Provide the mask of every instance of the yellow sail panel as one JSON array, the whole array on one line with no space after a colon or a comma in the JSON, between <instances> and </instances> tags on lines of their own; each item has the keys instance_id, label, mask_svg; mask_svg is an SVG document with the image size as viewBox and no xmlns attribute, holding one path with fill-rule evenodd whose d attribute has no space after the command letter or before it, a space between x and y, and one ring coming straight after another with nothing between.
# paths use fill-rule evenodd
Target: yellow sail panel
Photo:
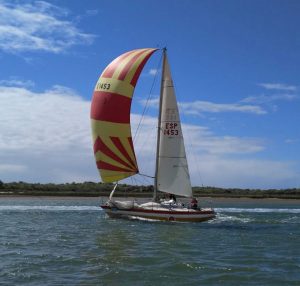
<instances>
[{"instance_id":1,"label":"yellow sail panel","mask_svg":"<svg viewBox=\"0 0 300 286\"><path fill-rule=\"evenodd\" d=\"M96 85L93 96L91 108L91 122L94 147L94 152L97 166L103 182L112 182L120 180L138 173L138 168L133 147L130 124L130 110L132 97L136 83L143 68L149 58L157 49L138 49L126 53L118 57L107 66L101 75Z\"/></svg>"},{"instance_id":2,"label":"yellow sail panel","mask_svg":"<svg viewBox=\"0 0 300 286\"><path fill-rule=\"evenodd\" d=\"M135 175L137 173L127 173L125 172L123 173L119 171L108 171L104 169L99 170L98 168L101 178L106 178L106 180L104 181L103 179L103 182L112 182L116 182L131 176Z\"/></svg>"},{"instance_id":3,"label":"yellow sail panel","mask_svg":"<svg viewBox=\"0 0 300 286\"><path fill-rule=\"evenodd\" d=\"M123 81L117 79L111 78L104 78L100 77L96 85L95 90L96 91L106 91L107 88L109 88L111 93L115 93L121 95L131 98L134 90L134 87Z\"/></svg>"}]
</instances>

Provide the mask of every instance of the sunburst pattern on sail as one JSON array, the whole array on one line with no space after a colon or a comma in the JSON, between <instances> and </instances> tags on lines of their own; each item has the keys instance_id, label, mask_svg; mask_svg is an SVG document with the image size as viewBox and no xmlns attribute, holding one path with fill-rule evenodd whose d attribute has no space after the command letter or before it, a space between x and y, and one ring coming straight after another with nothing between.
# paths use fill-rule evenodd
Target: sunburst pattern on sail
<instances>
[{"instance_id":1,"label":"sunburst pattern on sail","mask_svg":"<svg viewBox=\"0 0 300 286\"><path fill-rule=\"evenodd\" d=\"M93 96L91 108L91 121L94 146L94 152L97 166L103 182L112 182L120 180L138 173L138 168L133 147L130 123L130 111L133 92L140 74L147 61L156 49L138 49L123 54L110 63L102 73L96 85Z\"/></svg>"}]
</instances>

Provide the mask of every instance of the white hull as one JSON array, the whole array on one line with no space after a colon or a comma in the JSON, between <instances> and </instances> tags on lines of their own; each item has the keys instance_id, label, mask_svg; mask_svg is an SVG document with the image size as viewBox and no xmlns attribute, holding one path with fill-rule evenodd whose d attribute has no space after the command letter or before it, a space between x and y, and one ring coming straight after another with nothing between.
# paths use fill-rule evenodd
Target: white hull
<instances>
[{"instance_id":1,"label":"white hull","mask_svg":"<svg viewBox=\"0 0 300 286\"><path fill-rule=\"evenodd\" d=\"M182 207L172 207L168 208L164 207L160 207L158 203L151 207L149 206L142 207L138 205L128 209L120 209L114 206L107 204L101 206L110 217L125 218L139 218L155 220L170 221L196 222L200 222L209 220L215 218L215 213L213 209L209 208L203 209L199 209L195 210Z\"/></svg>"}]
</instances>

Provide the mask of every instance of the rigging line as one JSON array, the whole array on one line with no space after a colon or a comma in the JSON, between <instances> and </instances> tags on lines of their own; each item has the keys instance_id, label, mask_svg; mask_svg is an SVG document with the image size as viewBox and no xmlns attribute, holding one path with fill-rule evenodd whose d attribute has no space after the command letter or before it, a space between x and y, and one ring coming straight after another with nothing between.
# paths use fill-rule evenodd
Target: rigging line
<instances>
[{"instance_id":1,"label":"rigging line","mask_svg":"<svg viewBox=\"0 0 300 286\"><path fill-rule=\"evenodd\" d=\"M141 124L144 118L144 116L148 107L148 102L150 101L152 94L153 89L157 79L158 71L159 68L161 64L163 55L162 53L161 56L157 66L153 82L152 83L148 97L142 113L139 123L134 135L133 139L134 143L137 139L137 135Z\"/></svg>"},{"instance_id":2,"label":"rigging line","mask_svg":"<svg viewBox=\"0 0 300 286\"><path fill-rule=\"evenodd\" d=\"M138 179L138 177L136 177L134 178L135 182L135 186L137 187L143 185L144 182Z\"/></svg>"},{"instance_id":3,"label":"rigging line","mask_svg":"<svg viewBox=\"0 0 300 286\"><path fill-rule=\"evenodd\" d=\"M150 178L154 178L156 177L148 175L140 173L138 174L141 176Z\"/></svg>"},{"instance_id":4,"label":"rigging line","mask_svg":"<svg viewBox=\"0 0 300 286\"><path fill-rule=\"evenodd\" d=\"M134 175L132 178L131 176L132 182L133 183L130 185L135 186L137 185L137 181Z\"/></svg>"},{"instance_id":5,"label":"rigging line","mask_svg":"<svg viewBox=\"0 0 300 286\"><path fill-rule=\"evenodd\" d=\"M153 177L146 175L138 173L137 175L140 175L139 179L140 177L143 181L144 186L146 183L146 185L153 184L149 181L149 177L152 181Z\"/></svg>"}]
</instances>

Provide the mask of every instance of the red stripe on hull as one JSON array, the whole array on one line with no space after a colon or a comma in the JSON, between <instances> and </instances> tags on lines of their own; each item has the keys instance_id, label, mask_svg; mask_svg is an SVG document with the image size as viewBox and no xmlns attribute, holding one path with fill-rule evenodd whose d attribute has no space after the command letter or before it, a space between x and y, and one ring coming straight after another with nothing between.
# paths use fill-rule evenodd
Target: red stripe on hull
<instances>
[{"instance_id":1,"label":"red stripe on hull","mask_svg":"<svg viewBox=\"0 0 300 286\"><path fill-rule=\"evenodd\" d=\"M213 211L200 211L202 210L194 211L180 211L165 210L167 211L161 210L144 209L136 208L132 208L127 210L130 211L145 213L149 213L166 214L171 214L176 215L174 214L181 215L194 215L205 214L209 214L213 215L216 213ZM109 206L105 205L101 205L101 208L106 209L113 209Z\"/></svg>"},{"instance_id":2,"label":"red stripe on hull","mask_svg":"<svg viewBox=\"0 0 300 286\"><path fill-rule=\"evenodd\" d=\"M128 170L126 168L126 171L134 171L136 170L136 168L131 166L124 161L120 158L114 153L109 149L101 139L102 138L98 137L95 142L94 147L94 153L98 152L96 151L100 151L103 153L107 156L123 165L123 166L128 168Z\"/></svg>"},{"instance_id":3,"label":"red stripe on hull","mask_svg":"<svg viewBox=\"0 0 300 286\"><path fill-rule=\"evenodd\" d=\"M121 138L115 137L110 137L112 141L114 144L126 159L131 163L134 168L136 165L132 160L131 158L124 147L120 139ZM133 152L133 147L131 144L131 148Z\"/></svg>"},{"instance_id":4,"label":"red stripe on hull","mask_svg":"<svg viewBox=\"0 0 300 286\"><path fill-rule=\"evenodd\" d=\"M113 93L106 92L100 91L94 91L91 107L91 118L95 120L99 120L104 121L118 123L123 123L130 124L130 114L131 98L130 98Z\"/></svg>"}]
</instances>

